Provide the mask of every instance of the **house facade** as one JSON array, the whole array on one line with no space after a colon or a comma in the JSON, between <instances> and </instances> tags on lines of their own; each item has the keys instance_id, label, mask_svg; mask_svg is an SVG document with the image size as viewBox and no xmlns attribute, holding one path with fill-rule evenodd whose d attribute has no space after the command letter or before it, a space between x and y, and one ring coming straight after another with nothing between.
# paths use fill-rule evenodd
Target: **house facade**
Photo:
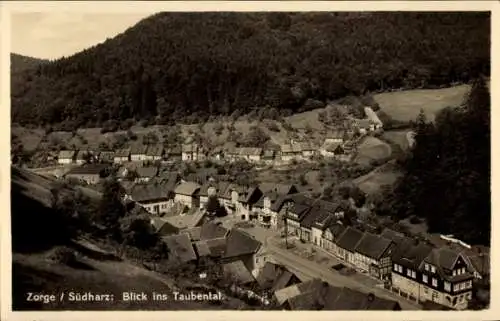
<instances>
[{"instance_id":1,"label":"house facade","mask_svg":"<svg viewBox=\"0 0 500 321\"><path fill-rule=\"evenodd\" d=\"M261 161L261 157L263 152L262 148L246 147L242 147L238 149L239 151L238 153L240 158L246 160L246 161L255 163Z\"/></svg>"},{"instance_id":2,"label":"house facade","mask_svg":"<svg viewBox=\"0 0 500 321\"><path fill-rule=\"evenodd\" d=\"M338 240L336 244L336 255L344 261L356 267L356 247L363 237L363 232L351 227L347 227Z\"/></svg>"},{"instance_id":3,"label":"house facade","mask_svg":"<svg viewBox=\"0 0 500 321\"><path fill-rule=\"evenodd\" d=\"M113 162L116 164L122 164L130 161L130 149L120 149L116 151L114 155Z\"/></svg>"},{"instance_id":4,"label":"house facade","mask_svg":"<svg viewBox=\"0 0 500 321\"><path fill-rule=\"evenodd\" d=\"M156 145L152 145L148 146L146 153L146 161L152 161L150 162L158 161L162 160L164 155L164 149L163 145L158 144Z\"/></svg>"},{"instance_id":5,"label":"house facade","mask_svg":"<svg viewBox=\"0 0 500 321\"><path fill-rule=\"evenodd\" d=\"M199 197L199 192L201 187L199 184L192 182L183 182L176 187L174 192L175 194L175 202L182 204L190 208L195 208L199 207L200 202Z\"/></svg>"},{"instance_id":6,"label":"house facade","mask_svg":"<svg viewBox=\"0 0 500 321\"><path fill-rule=\"evenodd\" d=\"M188 144L183 144L182 147L182 161L198 161L200 157L200 147L195 143L192 143Z\"/></svg>"},{"instance_id":7,"label":"house facade","mask_svg":"<svg viewBox=\"0 0 500 321\"><path fill-rule=\"evenodd\" d=\"M131 161L136 162L146 161L147 159L146 153L147 153L148 146L146 145L141 144L137 144L131 147L130 156Z\"/></svg>"},{"instance_id":8,"label":"house facade","mask_svg":"<svg viewBox=\"0 0 500 321\"><path fill-rule=\"evenodd\" d=\"M72 150L62 150L64 151L60 151L58 155L58 163L64 165L71 164L73 163L75 159L76 151Z\"/></svg>"},{"instance_id":9,"label":"house facade","mask_svg":"<svg viewBox=\"0 0 500 321\"><path fill-rule=\"evenodd\" d=\"M390 279L392 270L391 257L395 245L391 240L383 238L383 237L369 233L364 233L363 237L357 245L355 251L355 266L363 271L369 272L370 276L380 279Z\"/></svg>"}]
</instances>

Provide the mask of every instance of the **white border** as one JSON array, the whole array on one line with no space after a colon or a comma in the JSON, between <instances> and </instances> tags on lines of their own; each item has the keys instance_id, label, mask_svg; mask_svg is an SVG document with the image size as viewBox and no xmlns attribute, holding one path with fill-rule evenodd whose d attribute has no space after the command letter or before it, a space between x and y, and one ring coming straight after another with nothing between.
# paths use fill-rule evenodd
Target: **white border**
<instances>
[{"instance_id":1,"label":"white border","mask_svg":"<svg viewBox=\"0 0 500 321\"><path fill-rule=\"evenodd\" d=\"M85 320L103 317L113 317L131 320L155 319L184 320L199 318L209 320L223 320L228 319L251 320L284 318L301 320L308 318L331 320L375 319L388 320L412 319L417 320L495 320L499 315L496 302L500 302L498 294L499 283L496 279L500 252L492 250L491 293L491 309L484 311L443 312L420 311L416 312L360 312L356 311L342 312L262 312L258 311L246 312L231 311L215 312L204 311L160 312L133 311L121 312L11 312L11 261L10 218L10 162L9 158L10 144L10 99L9 95L10 81L9 71L10 33L10 13L61 11L67 12L110 13L128 13L168 11L492 11L492 56L491 82L492 106L498 101L499 83L496 78L499 67L494 58L500 55L498 47L500 16L499 12L500 2L494 1L378 1L211 1L172 1L164 2L136 1L89 1L85 2L71 1L54 2L49 1L17 2L0 2L1 8L0 30L1 34L1 60L0 69L2 73L0 99L1 97L0 119L4 123L0 143L3 158L0 164L0 202L3 208L1 226L1 253L1 318L7 320ZM492 148L492 195L496 195L497 177L495 167L498 151ZM500 128L496 110L492 107L492 142L496 140L496 128ZM497 248L496 243L499 239L495 235L495 215L492 215L492 249ZM495 213L496 204L492 202L492 213Z\"/></svg>"}]
</instances>

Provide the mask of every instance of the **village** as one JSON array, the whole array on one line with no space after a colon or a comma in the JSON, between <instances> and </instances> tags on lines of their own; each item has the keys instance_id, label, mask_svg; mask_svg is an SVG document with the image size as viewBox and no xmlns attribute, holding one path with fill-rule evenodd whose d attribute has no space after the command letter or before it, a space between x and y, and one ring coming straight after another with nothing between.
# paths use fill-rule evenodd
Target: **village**
<instances>
[{"instance_id":1,"label":"village","mask_svg":"<svg viewBox=\"0 0 500 321\"><path fill-rule=\"evenodd\" d=\"M298 183L294 184L263 182L246 185L239 184L214 171L187 175L179 172L164 170L165 166L181 163L189 164L210 161L222 165L243 162L267 168L282 167L292 163L313 163L320 157L348 163L355 157L358 142L365 137L375 135L383 131L383 125L371 108L365 107L366 119L355 120L352 127L339 127L317 146L305 140L281 145L279 150L243 146L226 149L218 148L209 150L190 138L178 146L165 147L161 144L145 144L136 142L129 147L115 150L61 150L49 160L57 164L44 173L74 184L94 188L112 173L116 175L124 191L123 203L132 204L136 213L149 216L151 224L167 245L171 256L184 265L202 266L207 258L219 262L239 287L235 291L245 291L265 305L272 299L280 308L292 310L315 309L343 310L348 309L388 310L411 309L466 309L472 297L473 284L489 277L489 250L470 246L447 236L424 240L420 240L389 228L374 229L358 215L359 211L352 211L354 200L348 197L348 203L326 201L302 191Z\"/></svg>"}]
</instances>

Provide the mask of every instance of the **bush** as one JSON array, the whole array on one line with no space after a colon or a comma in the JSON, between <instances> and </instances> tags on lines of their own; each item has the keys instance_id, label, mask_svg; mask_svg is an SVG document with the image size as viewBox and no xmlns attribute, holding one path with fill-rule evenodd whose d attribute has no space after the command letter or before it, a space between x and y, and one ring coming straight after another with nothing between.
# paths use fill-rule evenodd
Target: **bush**
<instances>
[{"instance_id":1,"label":"bush","mask_svg":"<svg viewBox=\"0 0 500 321\"><path fill-rule=\"evenodd\" d=\"M50 259L58 263L64 264L65 265L71 265L73 264L78 260L74 251L68 248L64 247L59 247L61 248L56 248L52 254L51 253Z\"/></svg>"}]
</instances>

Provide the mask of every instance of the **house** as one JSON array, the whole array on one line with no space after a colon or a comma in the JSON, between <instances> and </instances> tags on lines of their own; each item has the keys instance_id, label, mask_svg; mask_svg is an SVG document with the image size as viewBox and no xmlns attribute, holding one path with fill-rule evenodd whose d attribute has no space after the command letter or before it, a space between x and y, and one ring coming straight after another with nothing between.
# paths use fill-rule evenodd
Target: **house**
<instances>
[{"instance_id":1,"label":"house","mask_svg":"<svg viewBox=\"0 0 500 321\"><path fill-rule=\"evenodd\" d=\"M314 278L314 279L303 282L286 287L275 291L274 295L274 299L277 305L287 310L287 304L289 300L300 295L307 293L320 292L323 288L327 286L325 283L318 278Z\"/></svg>"},{"instance_id":2,"label":"house","mask_svg":"<svg viewBox=\"0 0 500 321\"><path fill-rule=\"evenodd\" d=\"M395 249L395 243L389 239L369 233L365 233L355 248L355 266L360 269L368 272L372 276L381 279L390 279L392 267L391 260L392 251Z\"/></svg>"},{"instance_id":3,"label":"house","mask_svg":"<svg viewBox=\"0 0 500 321\"><path fill-rule=\"evenodd\" d=\"M433 249L429 255L422 261L418 269L422 277L420 284L420 301L431 301L458 310L467 309L468 303L472 298L472 284L474 277L472 274L465 258L462 254L454 250L444 247Z\"/></svg>"},{"instance_id":4,"label":"house","mask_svg":"<svg viewBox=\"0 0 500 321\"><path fill-rule=\"evenodd\" d=\"M316 244L320 244L321 235L316 228L313 229L313 225L318 221L322 221L328 217L330 213L319 206L315 205L309 210L300 223L301 232L300 233L300 239L305 242L312 242ZM313 230L315 232L313 237Z\"/></svg>"},{"instance_id":5,"label":"house","mask_svg":"<svg viewBox=\"0 0 500 321\"><path fill-rule=\"evenodd\" d=\"M334 248L335 252L334 253L343 260L351 265L356 266L356 248L359 243L363 237L363 232L349 226L344 231L337 241Z\"/></svg>"},{"instance_id":6,"label":"house","mask_svg":"<svg viewBox=\"0 0 500 321\"><path fill-rule=\"evenodd\" d=\"M93 156L92 155L89 151L85 150L79 150L76 154L75 160L76 164L81 165L82 165L86 163L91 163L92 161Z\"/></svg>"},{"instance_id":7,"label":"house","mask_svg":"<svg viewBox=\"0 0 500 321\"><path fill-rule=\"evenodd\" d=\"M260 216L261 208L253 206L262 198L263 194L259 188L255 186L251 186L249 187L243 188L239 194L238 205L238 213L242 220L257 220L261 225L265 227L269 227L271 223L270 221L262 221Z\"/></svg>"},{"instance_id":8,"label":"house","mask_svg":"<svg viewBox=\"0 0 500 321\"><path fill-rule=\"evenodd\" d=\"M58 163L61 164L71 164L74 162L76 154L76 151L72 150L63 150L59 152L58 157Z\"/></svg>"},{"instance_id":9,"label":"house","mask_svg":"<svg viewBox=\"0 0 500 321\"><path fill-rule=\"evenodd\" d=\"M365 293L345 287L335 287L319 280L314 280L307 282L312 285L306 288L300 289L301 284L294 286L298 289L294 291L288 291L287 299L280 305L286 310L292 310L296 311L313 310L334 311L338 310L342 311L363 310L380 310L399 311L401 308L398 302L381 298L376 296L372 293Z\"/></svg>"},{"instance_id":10,"label":"house","mask_svg":"<svg viewBox=\"0 0 500 321\"><path fill-rule=\"evenodd\" d=\"M283 204L285 198L291 195L297 194L298 190L296 186L292 184L284 184L268 183L264 182L259 185L259 189L262 193L261 198L256 202L255 206L261 209L259 216L259 222L270 222L270 227L274 229L279 229L279 222L283 220L283 218L279 213L280 209ZM278 201L280 203L275 206L275 205Z\"/></svg>"},{"instance_id":11,"label":"house","mask_svg":"<svg viewBox=\"0 0 500 321\"><path fill-rule=\"evenodd\" d=\"M125 148L127 149L120 149L116 151L114 155L113 162L116 164L122 164L130 161L130 156L131 152L129 148Z\"/></svg>"},{"instance_id":12,"label":"house","mask_svg":"<svg viewBox=\"0 0 500 321\"><path fill-rule=\"evenodd\" d=\"M344 225L338 222L332 222L328 225L324 224L321 225L317 223L315 228L319 228L322 231L320 243L320 247L332 253L335 253L337 239L341 236L345 229Z\"/></svg>"},{"instance_id":13,"label":"house","mask_svg":"<svg viewBox=\"0 0 500 321\"><path fill-rule=\"evenodd\" d=\"M420 287L420 283L423 282L423 275L420 271L420 266L423 261L432 251L432 247L423 243L418 243L414 240L406 238L398 245L392 256L391 284L394 291L395 289L399 295L414 301L425 301L420 299L423 295L423 288ZM429 282L429 277L425 276L425 281ZM436 292L435 296L437 297L438 293Z\"/></svg>"},{"instance_id":14,"label":"house","mask_svg":"<svg viewBox=\"0 0 500 321\"><path fill-rule=\"evenodd\" d=\"M281 145L281 151L280 155L281 157L281 161L285 162L289 162L302 156L302 152L296 144L287 144Z\"/></svg>"},{"instance_id":15,"label":"house","mask_svg":"<svg viewBox=\"0 0 500 321\"><path fill-rule=\"evenodd\" d=\"M173 257L182 263L191 263L197 261L197 256L194 249L188 234L186 233L180 233L182 234L172 235L162 237L163 242L165 242L169 250L169 256Z\"/></svg>"},{"instance_id":16,"label":"house","mask_svg":"<svg viewBox=\"0 0 500 321\"><path fill-rule=\"evenodd\" d=\"M378 130L383 128L383 124L376 113L375 113L371 107L365 107L364 110L366 117L366 118L370 120L374 127L374 130Z\"/></svg>"},{"instance_id":17,"label":"house","mask_svg":"<svg viewBox=\"0 0 500 321\"><path fill-rule=\"evenodd\" d=\"M166 215L162 218L166 224L161 228L161 233L166 234L176 234L193 228L202 225L204 221L205 216L205 212L198 209L194 209L186 213L182 213L177 215Z\"/></svg>"},{"instance_id":18,"label":"house","mask_svg":"<svg viewBox=\"0 0 500 321\"><path fill-rule=\"evenodd\" d=\"M183 182L176 187L174 191L175 195L175 201L184 205L190 208L195 208L199 207L199 192L201 187L199 184L192 182Z\"/></svg>"},{"instance_id":19,"label":"house","mask_svg":"<svg viewBox=\"0 0 500 321\"><path fill-rule=\"evenodd\" d=\"M239 197L245 190L245 188L236 184L229 184L225 191L219 195L219 199L228 214L237 215L240 211L240 207L241 205L239 201Z\"/></svg>"},{"instance_id":20,"label":"house","mask_svg":"<svg viewBox=\"0 0 500 321\"><path fill-rule=\"evenodd\" d=\"M210 180L206 182L201 186L199 196L200 194L200 208L205 208L208 201L209 197L213 196L214 197L218 197L224 193L227 188L230 184L229 182L223 182L225 181L218 182L212 181Z\"/></svg>"},{"instance_id":21,"label":"house","mask_svg":"<svg viewBox=\"0 0 500 321\"><path fill-rule=\"evenodd\" d=\"M224 151L222 147L220 146L218 146L214 148L213 149L210 153L211 158L216 161L222 161L224 158Z\"/></svg>"},{"instance_id":22,"label":"house","mask_svg":"<svg viewBox=\"0 0 500 321\"><path fill-rule=\"evenodd\" d=\"M262 243L243 231L236 229L232 229L227 236L225 247L221 259L221 264L241 260L245 266L252 274L257 279L265 264L268 260L268 255Z\"/></svg>"},{"instance_id":23,"label":"house","mask_svg":"<svg viewBox=\"0 0 500 321\"><path fill-rule=\"evenodd\" d=\"M369 132L374 131L375 131L375 124L369 119L355 119L354 121L354 125L358 132L359 133L363 135Z\"/></svg>"},{"instance_id":24,"label":"house","mask_svg":"<svg viewBox=\"0 0 500 321\"><path fill-rule=\"evenodd\" d=\"M174 162L181 161L182 159L182 148L179 146L173 146L166 148L164 154L164 158L170 162Z\"/></svg>"},{"instance_id":25,"label":"house","mask_svg":"<svg viewBox=\"0 0 500 321\"><path fill-rule=\"evenodd\" d=\"M147 158L146 154L147 152L148 146L141 143L135 143L137 144L133 144L130 150L130 157L131 161L136 162L145 161Z\"/></svg>"},{"instance_id":26,"label":"house","mask_svg":"<svg viewBox=\"0 0 500 321\"><path fill-rule=\"evenodd\" d=\"M276 151L271 149L265 149L267 150L263 150L263 153L261 159L264 163L268 164L272 164L274 162L276 154Z\"/></svg>"},{"instance_id":27,"label":"house","mask_svg":"<svg viewBox=\"0 0 500 321\"><path fill-rule=\"evenodd\" d=\"M249 162L260 162L262 154L262 148L246 147L243 147L239 148L239 157Z\"/></svg>"},{"instance_id":28,"label":"house","mask_svg":"<svg viewBox=\"0 0 500 321\"><path fill-rule=\"evenodd\" d=\"M297 143L298 147L298 150L300 150L301 154L300 156L303 158L308 159L312 157L316 154L317 147L312 144L308 142L300 142L302 143Z\"/></svg>"},{"instance_id":29,"label":"house","mask_svg":"<svg viewBox=\"0 0 500 321\"><path fill-rule=\"evenodd\" d=\"M470 268L475 278L481 280L489 280L490 276L490 256L489 252L482 252L470 253L464 254L464 258L468 261Z\"/></svg>"},{"instance_id":30,"label":"house","mask_svg":"<svg viewBox=\"0 0 500 321\"><path fill-rule=\"evenodd\" d=\"M301 281L295 274L289 271L286 267L270 262L266 262L261 272L258 276L257 279L260 289L265 291L269 293L273 293L284 288L300 283Z\"/></svg>"},{"instance_id":31,"label":"house","mask_svg":"<svg viewBox=\"0 0 500 321\"><path fill-rule=\"evenodd\" d=\"M335 130L327 135L325 138L324 142L325 144L336 143L340 143L340 144L344 143L346 136L346 132L343 130Z\"/></svg>"},{"instance_id":32,"label":"house","mask_svg":"<svg viewBox=\"0 0 500 321\"><path fill-rule=\"evenodd\" d=\"M144 160L151 161L159 161L163 159L164 152L164 148L163 145L159 144L155 144L157 145L149 145L147 148L146 155L146 159Z\"/></svg>"},{"instance_id":33,"label":"house","mask_svg":"<svg viewBox=\"0 0 500 321\"><path fill-rule=\"evenodd\" d=\"M233 261L226 263L222 265L224 275L226 280L230 280L231 284L239 286L245 286L250 287L257 282L255 278L242 260L236 260L238 261Z\"/></svg>"},{"instance_id":34,"label":"house","mask_svg":"<svg viewBox=\"0 0 500 321\"><path fill-rule=\"evenodd\" d=\"M190 143L188 144L183 144L181 148L182 154L182 161L198 161L200 157L199 156L201 152L201 150L197 143Z\"/></svg>"},{"instance_id":35,"label":"house","mask_svg":"<svg viewBox=\"0 0 500 321\"><path fill-rule=\"evenodd\" d=\"M109 166L102 164L89 164L74 168L67 172L65 175L66 178L72 178L86 183L90 185L94 185L100 182L101 178L105 177L107 173L106 172Z\"/></svg>"},{"instance_id":36,"label":"house","mask_svg":"<svg viewBox=\"0 0 500 321\"><path fill-rule=\"evenodd\" d=\"M168 184L161 184L157 183L155 184L135 184L130 190L128 194L130 199L136 202L146 209L149 213L160 216L168 212L173 204L172 200L174 196L173 189L172 191L173 186L169 186Z\"/></svg>"},{"instance_id":37,"label":"house","mask_svg":"<svg viewBox=\"0 0 500 321\"><path fill-rule=\"evenodd\" d=\"M137 177L135 178L135 182L140 183L144 183L148 182L153 178L157 176L158 172L159 171L157 167L150 166L148 167L139 167L136 169Z\"/></svg>"},{"instance_id":38,"label":"house","mask_svg":"<svg viewBox=\"0 0 500 321\"><path fill-rule=\"evenodd\" d=\"M98 161L104 163L113 163L114 157L114 152L112 151L101 151L99 154Z\"/></svg>"},{"instance_id":39,"label":"house","mask_svg":"<svg viewBox=\"0 0 500 321\"><path fill-rule=\"evenodd\" d=\"M319 152L323 157L334 158L338 158L342 155L346 153L343 147L343 144L339 142L330 142L326 143L326 141L320 148Z\"/></svg>"}]
</instances>

